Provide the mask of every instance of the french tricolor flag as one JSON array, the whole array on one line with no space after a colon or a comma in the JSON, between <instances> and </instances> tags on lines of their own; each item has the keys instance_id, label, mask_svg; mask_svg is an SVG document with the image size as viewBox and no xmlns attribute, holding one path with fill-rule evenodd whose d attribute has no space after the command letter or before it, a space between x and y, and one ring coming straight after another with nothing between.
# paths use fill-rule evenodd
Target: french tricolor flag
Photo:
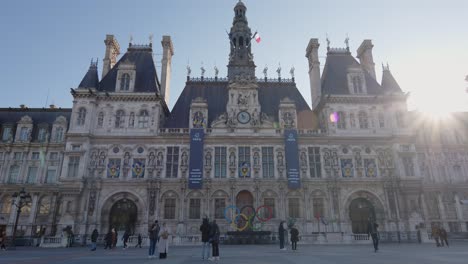
<instances>
[{"instance_id":1,"label":"french tricolor flag","mask_svg":"<svg viewBox=\"0 0 468 264\"><path fill-rule=\"evenodd\" d=\"M254 37L256 42L259 43L260 43L261 39L261 38L257 32L256 31Z\"/></svg>"}]
</instances>

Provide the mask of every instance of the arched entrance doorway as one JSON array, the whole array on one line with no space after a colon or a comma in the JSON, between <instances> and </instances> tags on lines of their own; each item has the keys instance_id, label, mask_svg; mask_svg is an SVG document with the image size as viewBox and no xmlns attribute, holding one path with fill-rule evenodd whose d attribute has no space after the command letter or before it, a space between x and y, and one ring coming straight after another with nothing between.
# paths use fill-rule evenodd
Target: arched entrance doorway
<instances>
[{"instance_id":1,"label":"arched entrance doorway","mask_svg":"<svg viewBox=\"0 0 468 264\"><path fill-rule=\"evenodd\" d=\"M244 191L239 192L236 198L236 207L240 209L241 213L242 214L246 215L248 217L254 214L255 210L253 206L254 199L252 194L248 191L246 190L242 190ZM247 224L245 219L243 217L239 217L238 222L238 228L242 228L243 227ZM245 231L250 230L250 226L249 228L244 229Z\"/></svg>"},{"instance_id":2,"label":"arched entrance doorway","mask_svg":"<svg viewBox=\"0 0 468 264\"><path fill-rule=\"evenodd\" d=\"M113 226L116 230L121 231L129 230L131 234L135 233L135 228L137 220L137 207L134 202L128 199L124 198L119 200L112 205L109 216L109 222L111 229Z\"/></svg>"},{"instance_id":3,"label":"arched entrance doorway","mask_svg":"<svg viewBox=\"0 0 468 264\"><path fill-rule=\"evenodd\" d=\"M370 218L376 220L375 209L372 203L368 200L364 198L356 198L350 203L349 210L349 215L351 220L352 228L352 233L358 234L367 233L367 226Z\"/></svg>"}]
</instances>

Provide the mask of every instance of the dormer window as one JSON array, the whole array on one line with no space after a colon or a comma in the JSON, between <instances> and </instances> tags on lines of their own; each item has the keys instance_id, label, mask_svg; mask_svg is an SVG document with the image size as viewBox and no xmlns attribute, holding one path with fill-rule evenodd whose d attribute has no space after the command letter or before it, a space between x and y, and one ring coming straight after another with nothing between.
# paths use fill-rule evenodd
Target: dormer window
<instances>
[{"instance_id":1,"label":"dormer window","mask_svg":"<svg viewBox=\"0 0 468 264\"><path fill-rule=\"evenodd\" d=\"M128 73L124 73L121 78L120 81L120 90L123 91L129 91L130 85L130 75Z\"/></svg>"},{"instance_id":2,"label":"dormer window","mask_svg":"<svg viewBox=\"0 0 468 264\"><path fill-rule=\"evenodd\" d=\"M27 141L28 139L29 133L29 129L26 127L22 127L20 131L20 141Z\"/></svg>"},{"instance_id":3,"label":"dormer window","mask_svg":"<svg viewBox=\"0 0 468 264\"><path fill-rule=\"evenodd\" d=\"M64 131L63 127L57 127L55 133L55 142L62 142L63 140L63 131Z\"/></svg>"},{"instance_id":4,"label":"dormer window","mask_svg":"<svg viewBox=\"0 0 468 264\"><path fill-rule=\"evenodd\" d=\"M86 114L86 109L84 108L80 108L78 112L77 123L78 126L83 126L85 124Z\"/></svg>"},{"instance_id":5,"label":"dormer window","mask_svg":"<svg viewBox=\"0 0 468 264\"><path fill-rule=\"evenodd\" d=\"M37 138L38 142L45 142L46 140L47 130L48 129L44 127L40 127L38 133Z\"/></svg>"},{"instance_id":6,"label":"dormer window","mask_svg":"<svg viewBox=\"0 0 468 264\"><path fill-rule=\"evenodd\" d=\"M356 95L362 94L366 94L367 92L366 86L365 77L363 70L360 68L351 68L347 70L349 71L347 76L349 93L352 94L358 94Z\"/></svg>"},{"instance_id":7,"label":"dormer window","mask_svg":"<svg viewBox=\"0 0 468 264\"><path fill-rule=\"evenodd\" d=\"M10 126L5 126L3 127L2 136L2 141L8 141L12 135L12 127Z\"/></svg>"},{"instance_id":8,"label":"dormer window","mask_svg":"<svg viewBox=\"0 0 468 264\"><path fill-rule=\"evenodd\" d=\"M362 82L360 76L353 76L352 79L353 87L355 95L356 94L362 94L363 92Z\"/></svg>"}]
</instances>

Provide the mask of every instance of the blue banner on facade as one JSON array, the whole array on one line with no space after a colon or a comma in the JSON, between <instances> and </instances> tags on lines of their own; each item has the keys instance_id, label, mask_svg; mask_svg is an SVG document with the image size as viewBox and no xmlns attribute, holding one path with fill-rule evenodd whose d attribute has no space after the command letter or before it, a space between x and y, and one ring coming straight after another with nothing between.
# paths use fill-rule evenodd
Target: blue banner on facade
<instances>
[{"instance_id":1,"label":"blue banner on facade","mask_svg":"<svg viewBox=\"0 0 468 264\"><path fill-rule=\"evenodd\" d=\"M190 153L189 172L188 189L202 189L203 167L203 161L204 133L204 129L191 129L190 134Z\"/></svg>"},{"instance_id":2,"label":"blue banner on facade","mask_svg":"<svg viewBox=\"0 0 468 264\"><path fill-rule=\"evenodd\" d=\"M300 188L300 177L298 148L297 137L297 131L292 129L284 130L285 140L285 146L286 164L288 183L288 187L291 189L296 189Z\"/></svg>"}]
</instances>

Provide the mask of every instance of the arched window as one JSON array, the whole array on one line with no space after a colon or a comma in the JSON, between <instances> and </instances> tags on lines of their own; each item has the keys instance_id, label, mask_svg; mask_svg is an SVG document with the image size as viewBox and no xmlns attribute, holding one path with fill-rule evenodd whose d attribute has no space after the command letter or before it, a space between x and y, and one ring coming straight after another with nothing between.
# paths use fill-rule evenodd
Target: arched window
<instances>
[{"instance_id":1,"label":"arched window","mask_svg":"<svg viewBox=\"0 0 468 264\"><path fill-rule=\"evenodd\" d=\"M78 126L83 126L85 124L86 114L86 109L84 108L80 108L78 112L77 123Z\"/></svg>"},{"instance_id":2,"label":"arched window","mask_svg":"<svg viewBox=\"0 0 468 264\"><path fill-rule=\"evenodd\" d=\"M130 113L129 122L129 127L132 128L134 127L135 120L135 116L134 112L132 112Z\"/></svg>"},{"instance_id":3,"label":"arched window","mask_svg":"<svg viewBox=\"0 0 468 264\"><path fill-rule=\"evenodd\" d=\"M98 118L97 125L100 129L101 128L103 127L104 118L104 114L105 113L101 112L98 114Z\"/></svg>"},{"instance_id":4,"label":"arched window","mask_svg":"<svg viewBox=\"0 0 468 264\"><path fill-rule=\"evenodd\" d=\"M147 110L141 110L140 113L138 123L139 128L147 128L148 126L149 120L149 116Z\"/></svg>"},{"instance_id":5,"label":"arched window","mask_svg":"<svg viewBox=\"0 0 468 264\"><path fill-rule=\"evenodd\" d=\"M361 78L359 76L355 76L351 78L353 79L352 80L354 92L355 94L359 94L363 93Z\"/></svg>"},{"instance_id":6,"label":"arched window","mask_svg":"<svg viewBox=\"0 0 468 264\"><path fill-rule=\"evenodd\" d=\"M55 137L55 142L62 142L63 140L63 129L64 131L63 127L58 127L56 128Z\"/></svg>"},{"instance_id":7,"label":"arched window","mask_svg":"<svg viewBox=\"0 0 468 264\"><path fill-rule=\"evenodd\" d=\"M367 129L368 127L368 117L366 112L362 111L360 111L358 117L359 121L359 125L361 129Z\"/></svg>"},{"instance_id":8,"label":"arched window","mask_svg":"<svg viewBox=\"0 0 468 264\"><path fill-rule=\"evenodd\" d=\"M346 129L346 124L345 113L341 111L340 110L337 114L338 119L337 122L337 128L340 129Z\"/></svg>"},{"instance_id":9,"label":"arched window","mask_svg":"<svg viewBox=\"0 0 468 264\"><path fill-rule=\"evenodd\" d=\"M385 118L383 113L381 112L380 111L378 115L379 123L380 128L384 128L385 126Z\"/></svg>"},{"instance_id":10,"label":"arched window","mask_svg":"<svg viewBox=\"0 0 468 264\"><path fill-rule=\"evenodd\" d=\"M123 110L119 110L116 112L115 123L115 128L123 128L124 124L124 112Z\"/></svg>"},{"instance_id":11,"label":"arched window","mask_svg":"<svg viewBox=\"0 0 468 264\"><path fill-rule=\"evenodd\" d=\"M236 40L237 42L236 38L233 38L233 44L235 48L237 45Z\"/></svg>"},{"instance_id":12,"label":"arched window","mask_svg":"<svg viewBox=\"0 0 468 264\"><path fill-rule=\"evenodd\" d=\"M124 73L121 77L120 84L120 90L124 91L128 91L130 87L129 88L130 84L130 75L128 73Z\"/></svg>"}]
</instances>

